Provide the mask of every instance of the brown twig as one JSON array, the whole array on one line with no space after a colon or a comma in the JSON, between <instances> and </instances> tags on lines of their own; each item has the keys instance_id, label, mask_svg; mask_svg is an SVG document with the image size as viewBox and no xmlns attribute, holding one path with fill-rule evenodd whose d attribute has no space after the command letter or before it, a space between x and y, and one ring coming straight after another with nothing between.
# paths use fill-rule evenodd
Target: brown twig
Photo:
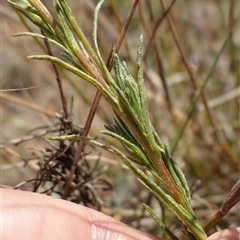
<instances>
[{"instance_id":1,"label":"brown twig","mask_svg":"<svg viewBox=\"0 0 240 240\"><path fill-rule=\"evenodd\" d=\"M51 61L53 68L55 74L59 89L60 93L61 99L63 110L65 117L66 118L68 118L67 101L65 96L64 95L62 84L61 77L55 63ZM53 56L53 51L52 53L51 47L48 41L44 38L44 42L46 46L48 53L51 56ZM41 30L42 35L45 36L46 36L44 32Z\"/></svg>"},{"instance_id":2,"label":"brown twig","mask_svg":"<svg viewBox=\"0 0 240 240\"><path fill-rule=\"evenodd\" d=\"M114 0L110 0L109 3L110 3L113 14L113 15L118 26L119 32L123 28L123 24L122 24L118 9L117 10L116 1ZM133 66L136 65L135 59L134 58L131 52L131 49L129 43L125 37L125 41L124 42L127 56L125 57L128 57L130 61Z\"/></svg>"},{"instance_id":3,"label":"brown twig","mask_svg":"<svg viewBox=\"0 0 240 240\"><path fill-rule=\"evenodd\" d=\"M204 227L204 229L206 233L214 226L229 212L231 208L237 204L240 200L240 178L235 184L231 190L227 197L220 208L207 223Z\"/></svg>"},{"instance_id":4,"label":"brown twig","mask_svg":"<svg viewBox=\"0 0 240 240\"><path fill-rule=\"evenodd\" d=\"M114 50L115 53L118 53L124 38L126 34L126 32L128 28L134 13L138 4L139 0L135 0L130 10L125 23L124 24L122 29L118 40L116 46ZM110 71L112 68L113 61L112 57L109 62L109 65L107 66Z\"/></svg>"},{"instance_id":5,"label":"brown twig","mask_svg":"<svg viewBox=\"0 0 240 240\"><path fill-rule=\"evenodd\" d=\"M148 51L153 39L154 39L157 31L165 17L166 17L174 4L176 0L173 0L169 7L167 8L162 8L164 9L164 13L162 15L156 22L153 27L152 31L151 32L151 36L147 46L144 54L143 55L143 59L147 59L146 58ZM149 2L148 3L149 5Z\"/></svg>"},{"instance_id":6,"label":"brown twig","mask_svg":"<svg viewBox=\"0 0 240 240\"><path fill-rule=\"evenodd\" d=\"M152 51L154 56L155 56L157 68L158 68L158 71L161 77L162 82L166 96L166 100L169 108L170 110L172 109L172 105L169 92L168 86L166 82L166 78L164 72L162 61L160 56L160 52L158 44L156 42L155 36L158 28L159 28L162 22L169 12L174 4L176 0L173 0L171 4L168 8L163 14L157 21L154 26L152 32L152 34L149 40L146 51L145 52L145 58L147 55L148 49L151 44L153 45L153 47L154 51ZM147 4L150 14L150 21L154 23L154 19L151 4L150 2L147 2Z\"/></svg>"}]
</instances>

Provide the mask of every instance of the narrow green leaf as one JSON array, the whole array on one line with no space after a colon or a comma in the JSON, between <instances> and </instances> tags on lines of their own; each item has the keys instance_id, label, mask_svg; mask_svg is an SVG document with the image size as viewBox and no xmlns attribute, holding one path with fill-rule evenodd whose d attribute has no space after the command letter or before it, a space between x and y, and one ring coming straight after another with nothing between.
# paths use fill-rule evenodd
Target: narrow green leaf
<instances>
[{"instance_id":1,"label":"narrow green leaf","mask_svg":"<svg viewBox=\"0 0 240 240\"><path fill-rule=\"evenodd\" d=\"M105 78L106 81L113 86L115 86L115 82L112 77L105 64L101 56L100 51L98 47L97 38L97 25L98 13L104 1L105 0L100 0L95 9L94 15L93 28L93 40L94 46L96 53L97 56L101 66L101 69Z\"/></svg>"},{"instance_id":2,"label":"narrow green leaf","mask_svg":"<svg viewBox=\"0 0 240 240\"><path fill-rule=\"evenodd\" d=\"M149 115L148 106L145 88L144 83L143 71L142 66L142 62L141 64L142 58L142 50L143 40L143 36L141 35L139 40L138 47L137 58L138 76L137 81L139 88L141 103L141 109L144 122L145 132L146 134L147 132L147 137L153 150L156 151L157 149L157 144L156 144L153 132L152 125L150 121Z\"/></svg>"},{"instance_id":3,"label":"narrow green leaf","mask_svg":"<svg viewBox=\"0 0 240 240\"><path fill-rule=\"evenodd\" d=\"M57 2L61 5L63 12L64 10L65 15L69 22L69 23L74 31L75 33L82 45L82 51L86 51L92 58L97 64L100 68L101 65L94 51L88 41L81 29L80 29L76 20L73 13L67 4L65 0L60 0Z\"/></svg>"},{"instance_id":4,"label":"narrow green leaf","mask_svg":"<svg viewBox=\"0 0 240 240\"><path fill-rule=\"evenodd\" d=\"M143 205L144 207L151 216L162 229L172 240L179 240L166 226L157 216L154 212L148 205L144 204Z\"/></svg>"}]
</instances>

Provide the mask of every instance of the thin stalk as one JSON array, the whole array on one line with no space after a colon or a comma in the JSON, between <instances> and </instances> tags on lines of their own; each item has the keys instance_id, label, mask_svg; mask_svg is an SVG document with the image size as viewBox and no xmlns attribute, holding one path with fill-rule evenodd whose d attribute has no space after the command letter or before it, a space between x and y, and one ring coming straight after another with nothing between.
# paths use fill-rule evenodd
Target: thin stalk
<instances>
[{"instance_id":1,"label":"thin stalk","mask_svg":"<svg viewBox=\"0 0 240 240\"><path fill-rule=\"evenodd\" d=\"M167 14L171 9L173 5L175 2L175 0L174 0L169 7L164 13L162 17L161 16L160 21L158 20L156 25L154 27L154 31L153 29L152 34L148 44L148 47L152 42L152 54L155 56L157 68L161 78L165 93L167 103L170 110L172 109L172 105L170 96L168 86L166 82L166 79L163 66L162 61L160 54L159 44L156 43L156 38L155 38L157 30L160 26L162 21L163 21ZM147 4L150 14L150 20L153 24L154 20L153 13L151 5L151 2L147 2Z\"/></svg>"},{"instance_id":2,"label":"thin stalk","mask_svg":"<svg viewBox=\"0 0 240 240\"><path fill-rule=\"evenodd\" d=\"M204 229L206 233L213 227L229 212L231 208L237 204L240 200L240 179L239 179L232 188L225 200L220 208L206 224L205 223Z\"/></svg>"},{"instance_id":3,"label":"thin stalk","mask_svg":"<svg viewBox=\"0 0 240 240\"><path fill-rule=\"evenodd\" d=\"M118 41L114 50L115 53L118 53L120 49L122 43L126 34L127 30L132 19L134 13L138 4L139 0L135 0L130 10L125 23L124 24L119 37ZM109 65L109 69L112 69L113 61L113 59L111 59Z\"/></svg>"},{"instance_id":4,"label":"thin stalk","mask_svg":"<svg viewBox=\"0 0 240 240\"><path fill-rule=\"evenodd\" d=\"M113 16L114 16L118 26L119 31L121 31L123 29L123 25L121 21L121 19L118 12L116 4L116 0L110 0L110 4L113 12ZM135 65L135 61L132 55L131 50L129 44L127 40L127 39L126 37L124 42L127 55L130 60L130 61L133 65L134 67Z\"/></svg>"},{"instance_id":5,"label":"thin stalk","mask_svg":"<svg viewBox=\"0 0 240 240\"><path fill-rule=\"evenodd\" d=\"M65 117L66 118L68 118L69 113L68 115L67 104L67 100L64 94L63 90L61 77L57 68L55 64L54 63L53 61L52 63L53 69L55 74L58 85L59 90L62 104L63 110ZM51 48L51 47L48 41L47 42L45 38L44 41L48 51L48 53L50 56L54 56L53 55ZM44 33L41 29L41 31L44 37L45 35Z\"/></svg>"}]
</instances>

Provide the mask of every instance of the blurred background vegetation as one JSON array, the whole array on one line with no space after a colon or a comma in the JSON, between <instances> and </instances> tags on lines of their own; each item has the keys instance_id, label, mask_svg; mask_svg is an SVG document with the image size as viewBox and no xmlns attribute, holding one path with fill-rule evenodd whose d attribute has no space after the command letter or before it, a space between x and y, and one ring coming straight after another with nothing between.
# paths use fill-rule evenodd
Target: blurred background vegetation
<instances>
[{"instance_id":1,"label":"blurred background vegetation","mask_svg":"<svg viewBox=\"0 0 240 240\"><path fill-rule=\"evenodd\" d=\"M144 72L151 119L156 130L162 139L172 151L173 157L185 174L193 194L193 207L200 221L203 225L220 206L227 194L239 177L239 132L240 126L239 117L240 73L239 69L240 55L240 24L239 19L233 27L235 17L240 10L240 4L238 0L224 1L205 0L199 1L180 0L175 2L168 15L161 20L165 8L169 7L169 2L140 0L138 7L134 15L119 53L120 59L126 61L132 72L136 76L136 61L137 45L140 34L144 34ZM55 112L60 113L62 108L55 75L51 63L34 61L27 59L28 55L44 53L33 38L14 38L10 35L27 30L7 1L1 1L2 14L1 89L18 89L39 86L33 89L1 93L1 140L2 144L1 155L1 187L13 187L23 181L35 178L38 170L37 158L41 149L48 149L49 143L41 137L30 137L38 135L45 135L47 126L53 124ZM154 234L163 234L141 206L143 202L150 204L169 227L176 235L181 236L181 227L176 218L159 204L137 181L134 175L125 168L119 159L98 149L88 147L86 151L86 158L93 171L111 186L107 191L102 187L94 185L104 203L101 211L128 224ZM133 1L122 1L106 0L100 12L99 19L98 39L101 52L106 62L112 47L117 41L122 27ZM73 122L80 126L84 125L96 90L90 84L66 72L62 76L65 95L70 106L73 97ZM174 146L189 109L229 31L231 31L231 37L214 70L197 107L175 149ZM98 1L68 1L80 26L90 41L92 36L93 11ZM112 121L113 114L108 103L103 98L92 126L91 135L101 141L111 141L98 134L105 124ZM220 223L218 227L223 228L240 224L240 207L238 203ZM39 110L33 110L21 104L20 99L49 111L47 116ZM44 4L53 12L52 1L43 0ZM23 185L21 189L32 191L32 184ZM55 55L59 55L59 49L53 49ZM119 143L109 142L120 148ZM78 86L73 87L70 80ZM40 31L30 24L35 31Z\"/></svg>"}]
</instances>

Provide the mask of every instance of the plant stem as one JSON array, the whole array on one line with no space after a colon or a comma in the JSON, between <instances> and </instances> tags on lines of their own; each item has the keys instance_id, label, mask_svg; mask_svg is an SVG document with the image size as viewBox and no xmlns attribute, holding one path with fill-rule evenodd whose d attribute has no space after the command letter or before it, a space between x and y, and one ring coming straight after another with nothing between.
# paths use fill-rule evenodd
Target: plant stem
<instances>
[{"instance_id":1,"label":"plant stem","mask_svg":"<svg viewBox=\"0 0 240 240\"><path fill-rule=\"evenodd\" d=\"M82 135L82 136L86 137L88 134L94 117L102 96L101 92L98 89L95 95L94 100L87 118ZM76 171L77 164L80 158L83 151L85 145L85 141L81 141L78 147L70 173L65 189L65 194L64 192L63 198L67 197L69 193L69 189L71 185L75 171ZM130 10L130 12L125 23L121 32L116 47L115 52L116 54L119 50L125 35L128 27L130 23L139 0L135 0ZM109 71L110 72L112 68L111 61L109 61L107 67ZM111 59L111 57L108 58Z\"/></svg>"}]
</instances>

